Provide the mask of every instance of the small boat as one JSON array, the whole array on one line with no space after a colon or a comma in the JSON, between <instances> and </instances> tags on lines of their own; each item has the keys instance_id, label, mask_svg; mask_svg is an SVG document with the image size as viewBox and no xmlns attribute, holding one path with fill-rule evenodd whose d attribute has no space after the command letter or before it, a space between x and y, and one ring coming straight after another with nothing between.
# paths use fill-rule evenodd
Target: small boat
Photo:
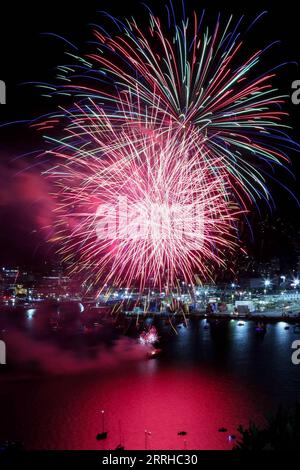
<instances>
[{"instance_id":1,"label":"small boat","mask_svg":"<svg viewBox=\"0 0 300 470\"><path fill-rule=\"evenodd\" d=\"M222 427L218 429L218 432L224 433L228 431L227 430L225 427Z\"/></svg>"},{"instance_id":2,"label":"small boat","mask_svg":"<svg viewBox=\"0 0 300 470\"><path fill-rule=\"evenodd\" d=\"M159 356L162 350L158 348L156 348L152 350L148 353L148 358L150 359L155 358Z\"/></svg>"},{"instance_id":3,"label":"small boat","mask_svg":"<svg viewBox=\"0 0 300 470\"><path fill-rule=\"evenodd\" d=\"M119 444L115 449L115 451L121 451L125 450L125 447L121 444Z\"/></svg>"},{"instance_id":4,"label":"small boat","mask_svg":"<svg viewBox=\"0 0 300 470\"><path fill-rule=\"evenodd\" d=\"M103 433L98 433L96 437L97 440L103 440L107 439L108 433L106 432L101 432Z\"/></svg>"}]
</instances>

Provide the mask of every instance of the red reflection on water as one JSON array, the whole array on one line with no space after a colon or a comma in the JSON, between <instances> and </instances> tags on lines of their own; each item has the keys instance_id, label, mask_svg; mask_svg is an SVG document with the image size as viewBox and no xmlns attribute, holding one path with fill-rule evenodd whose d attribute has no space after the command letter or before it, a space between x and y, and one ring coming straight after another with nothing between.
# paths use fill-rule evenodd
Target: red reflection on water
<instances>
[{"instance_id":1,"label":"red reflection on water","mask_svg":"<svg viewBox=\"0 0 300 470\"><path fill-rule=\"evenodd\" d=\"M120 424L123 443L126 449L145 449L145 429L151 431L151 435L148 439L148 449L230 449L232 444L227 441L228 434L237 434L236 428L240 424L247 424L250 419L257 419L263 410L259 408L257 397L253 399L253 394L247 385L216 373L206 372L198 368L190 369L160 369L155 360L141 363L135 368L105 376L101 374L55 378L11 384L10 399L13 404L10 408L6 433L7 438L23 438L26 448L55 449L114 449L120 442ZM99 442L95 438L97 433L102 431L101 416L101 409L105 409L105 429L108 433L108 440ZM227 434L218 432L220 426L229 429ZM187 436L177 436L179 431L187 431Z\"/></svg>"}]
</instances>

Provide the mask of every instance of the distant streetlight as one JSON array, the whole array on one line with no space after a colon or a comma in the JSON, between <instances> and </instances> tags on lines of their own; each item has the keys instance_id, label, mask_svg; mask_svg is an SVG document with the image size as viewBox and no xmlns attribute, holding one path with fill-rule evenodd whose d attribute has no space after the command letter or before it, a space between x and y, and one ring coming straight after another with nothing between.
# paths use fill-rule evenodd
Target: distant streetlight
<instances>
[{"instance_id":1,"label":"distant streetlight","mask_svg":"<svg viewBox=\"0 0 300 470\"><path fill-rule=\"evenodd\" d=\"M267 287L268 289L271 285L271 283L270 279L265 279L264 282L264 293L265 295L267 291Z\"/></svg>"}]
</instances>

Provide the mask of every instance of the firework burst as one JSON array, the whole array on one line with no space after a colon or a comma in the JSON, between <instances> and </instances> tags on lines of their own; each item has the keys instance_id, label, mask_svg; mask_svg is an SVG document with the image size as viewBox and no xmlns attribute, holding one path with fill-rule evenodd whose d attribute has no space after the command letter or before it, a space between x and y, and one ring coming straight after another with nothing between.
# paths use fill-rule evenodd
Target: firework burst
<instances>
[{"instance_id":1,"label":"firework burst","mask_svg":"<svg viewBox=\"0 0 300 470\"><path fill-rule=\"evenodd\" d=\"M118 30L117 34L110 35L100 27L94 30L98 50L84 58L78 57L80 66L61 67L59 77L70 83L57 88L53 93L74 93L79 97L93 98L104 105L112 120L126 111L127 119L139 120L145 126L154 119L161 132L168 132L170 126L193 134L195 147L206 145L208 153L226 160L227 171L237 198L247 198L252 202L258 199L269 201L270 195L266 182L264 167L269 164L283 166L288 160L285 152L292 144L290 138L283 132L287 126L282 122L286 114L281 108L286 96L281 94L271 85L277 68L261 74L262 59L269 46L249 54L246 46L241 39L240 20L235 23L232 17L222 27L219 19L211 32L203 23L203 13L199 20L195 11L190 19L185 16L177 24L172 6L168 10L168 22L165 26L159 18L149 12L149 26L146 30L133 19L123 22L110 16ZM78 76L90 85L78 85Z\"/></svg>"},{"instance_id":2,"label":"firework burst","mask_svg":"<svg viewBox=\"0 0 300 470\"><path fill-rule=\"evenodd\" d=\"M49 152L58 163L46 173L54 180L58 205L58 239L62 245L61 252L73 272L84 272L91 281L98 284L137 285L141 291L149 281L158 286L172 288L180 278L193 283L194 273L205 279L210 276L214 265L225 265L226 253L236 247L236 220L257 199L270 200L270 194L265 182L264 165L282 165L288 160L284 151L293 144L284 132L282 104L285 97L272 87L273 72L261 74L259 64L266 48L255 52L244 59L243 44L239 30L240 20L235 24L232 18L222 27L219 19L211 33L203 24L203 15L198 19L195 12L189 20L185 15L177 24L172 7L168 8L168 25L162 26L160 19L149 13L149 28L145 31L133 20L123 22L111 17L118 30L117 34L110 35L100 27L94 30L98 50L84 58L71 54L80 63L59 67L59 77L65 83L60 87L47 87L48 95L60 94L78 97L73 106L38 124L41 129L48 129L65 120L61 139L48 138L55 147Z\"/></svg>"},{"instance_id":3,"label":"firework burst","mask_svg":"<svg viewBox=\"0 0 300 470\"><path fill-rule=\"evenodd\" d=\"M213 264L224 265L224 251L234 247L234 224L241 210L230 200L230 186L222 159L204 156L205 149L195 150L192 135L180 136L170 127L168 133L150 131L120 118L119 125L113 125L103 110L91 102L89 107L77 107L77 113L67 113L70 120L65 129L65 136L50 153L58 159L58 164L47 173L61 189L57 192L59 223L59 239L65 261L71 263L73 272L88 272L90 279L97 283L128 286L137 285L142 291L148 281L162 288L174 286L179 278L193 283L195 273L206 279Z\"/></svg>"}]
</instances>

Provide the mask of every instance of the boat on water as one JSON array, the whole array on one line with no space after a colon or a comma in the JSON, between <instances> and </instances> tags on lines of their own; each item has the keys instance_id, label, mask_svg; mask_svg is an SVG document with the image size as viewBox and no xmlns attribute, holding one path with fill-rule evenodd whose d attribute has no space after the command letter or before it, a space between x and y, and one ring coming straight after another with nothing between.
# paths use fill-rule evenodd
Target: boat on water
<instances>
[{"instance_id":1,"label":"boat on water","mask_svg":"<svg viewBox=\"0 0 300 470\"><path fill-rule=\"evenodd\" d=\"M152 350L148 353L148 358L151 359L158 357L161 354L162 350L163 349L156 348Z\"/></svg>"}]
</instances>

